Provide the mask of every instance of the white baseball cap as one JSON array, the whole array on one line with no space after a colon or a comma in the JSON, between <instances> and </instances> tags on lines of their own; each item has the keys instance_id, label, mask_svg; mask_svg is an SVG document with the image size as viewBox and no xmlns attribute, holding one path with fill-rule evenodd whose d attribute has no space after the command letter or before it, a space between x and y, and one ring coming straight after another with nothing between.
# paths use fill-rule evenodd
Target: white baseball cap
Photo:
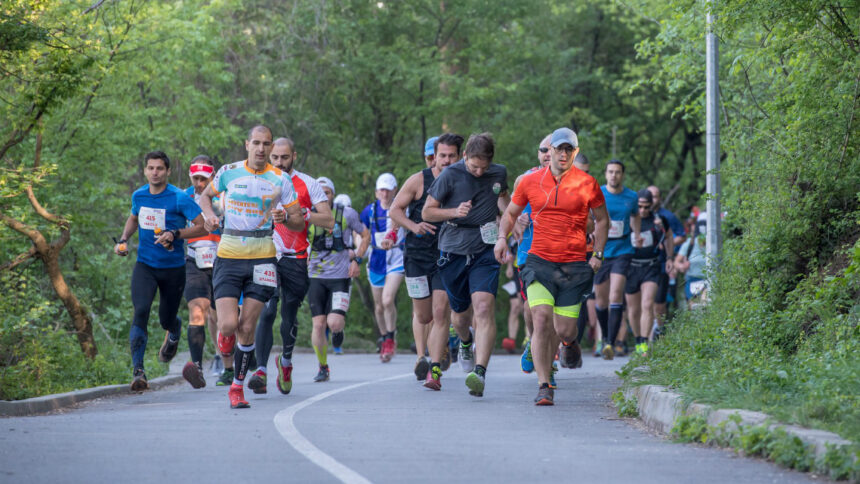
<instances>
[{"instance_id":1,"label":"white baseball cap","mask_svg":"<svg viewBox=\"0 0 860 484\"><path fill-rule=\"evenodd\" d=\"M388 190L392 190L396 189L398 185L396 179L394 175L390 173L383 173L377 178L376 183L376 189L379 190L384 189Z\"/></svg>"},{"instance_id":2,"label":"white baseball cap","mask_svg":"<svg viewBox=\"0 0 860 484\"><path fill-rule=\"evenodd\" d=\"M320 177L315 181L322 187L328 187L333 193L337 193L336 192L334 184L331 179L330 179L326 177Z\"/></svg>"},{"instance_id":3,"label":"white baseball cap","mask_svg":"<svg viewBox=\"0 0 860 484\"><path fill-rule=\"evenodd\" d=\"M340 194L335 197L333 201L335 205L341 205L345 207L351 207L351 198L346 194Z\"/></svg>"}]
</instances>

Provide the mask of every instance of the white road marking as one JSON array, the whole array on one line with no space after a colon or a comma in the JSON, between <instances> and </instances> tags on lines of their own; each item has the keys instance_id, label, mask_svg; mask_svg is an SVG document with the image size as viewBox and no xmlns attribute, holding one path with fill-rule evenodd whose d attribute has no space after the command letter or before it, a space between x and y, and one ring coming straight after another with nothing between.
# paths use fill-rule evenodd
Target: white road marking
<instances>
[{"instance_id":1,"label":"white road marking","mask_svg":"<svg viewBox=\"0 0 860 484\"><path fill-rule=\"evenodd\" d=\"M325 392L306 399L277 413L273 419L276 428L283 438L297 451L313 463L331 474L340 481L346 484L370 484L371 481L338 461L318 448L300 433L294 423L294 417L297 412L317 402L336 394L354 389L363 386L411 376L411 373L368 381Z\"/></svg>"}]
</instances>

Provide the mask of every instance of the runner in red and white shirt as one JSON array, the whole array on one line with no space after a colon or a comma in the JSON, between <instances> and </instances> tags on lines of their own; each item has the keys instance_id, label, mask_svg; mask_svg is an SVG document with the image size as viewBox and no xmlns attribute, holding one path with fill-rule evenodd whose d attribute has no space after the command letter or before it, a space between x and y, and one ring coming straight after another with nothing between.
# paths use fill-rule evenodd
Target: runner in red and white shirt
<instances>
[{"instance_id":1,"label":"runner in red and white shirt","mask_svg":"<svg viewBox=\"0 0 860 484\"><path fill-rule=\"evenodd\" d=\"M288 138L279 138L274 141L270 159L271 163L290 175L305 221L305 229L300 232L289 231L283 224L275 224L273 238L277 253L277 268L281 306L281 320L282 354L275 360L278 369L277 386L281 393L287 394L291 391L292 355L297 333L297 312L308 291L308 226L312 224L329 229L333 228L334 220L326 195L315 179L293 168L296 155L293 141ZM273 343L273 324L276 318L279 295L277 294L268 301L260 317L255 334L258 368L249 380L248 387L257 394L267 393L267 364Z\"/></svg>"}]
</instances>

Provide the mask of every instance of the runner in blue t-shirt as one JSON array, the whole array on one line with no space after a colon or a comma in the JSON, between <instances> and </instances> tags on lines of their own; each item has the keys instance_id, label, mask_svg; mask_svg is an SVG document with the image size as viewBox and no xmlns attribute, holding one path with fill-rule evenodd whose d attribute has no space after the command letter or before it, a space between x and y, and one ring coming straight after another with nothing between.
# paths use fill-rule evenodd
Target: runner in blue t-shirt
<instances>
[{"instance_id":1,"label":"runner in blue t-shirt","mask_svg":"<svg viewBox=\"0 0 860 484\"><path fill-rule=\"evenodd\" d=\"M628 267L634 251L632 241L641 247L642 239L640 233L640 218L638 208L638 197L636 192L623 186L624 166L620 160L610 160L605 169L607 184L601 187L611 219L608 238L604 253L595 252L595 256L605 259L594 279L594 290L596 297L596 311L604 339L603 358L612 360L616 354L615 344L619 352L623 352L623 342L615 341L620 329L623 310L623 297Z\"/></svg>"},{"instance_id":2,"label":"runner in blue t-shirt","mask_svg":"<svg viewBox=\"0 0 860 484\"><path fill-rule=\"evenodd\" d=\"M132 196L132 208L119 241L114 248L116 255L128 256L127 241L137 230L139 242L137 261L132 274L131 292L134 309L134 317L129 336L133 366L132 391L141 391L148 388L143 362L148 335L147 328L151 307L157 289L160 293L159 316L160 324L167 332L159 353L159 361L169 362L176 354L181 333L181 323L177 316L185 283L185 256L182 239L198 237L206 234L200 209L196 203L180 189L166 182L170 173L170 161L166 154L159 150L146 154L144 173L149 183L135 191ZM189 219L194 227L187 227Z\"/></svg>"}]
</instances>

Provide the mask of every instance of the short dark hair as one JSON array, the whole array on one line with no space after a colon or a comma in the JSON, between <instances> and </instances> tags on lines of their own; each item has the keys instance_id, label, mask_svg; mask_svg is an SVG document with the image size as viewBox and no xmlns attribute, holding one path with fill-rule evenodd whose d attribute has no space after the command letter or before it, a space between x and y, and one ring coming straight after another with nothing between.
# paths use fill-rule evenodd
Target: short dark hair
<instances>
[{"instance_id":1,"label":"short dark hair","mask_svg":"<svg viewBox=\"0 0 860 484\"><path fill-rule=\"evenodd\" d=\"M437 150L439 145L442 144L450 146L455 146L457 149L457 154L460 155L462 150L462 145L464 141L463 137L457 134L451 133L444 133L438 137L434 143L434 154Z\"/></svg>"},{"instance_id":2,"label":"short dark hair","mask_svg":"<svg viewBox=\"0 0 860 484\"><path fill-rule=\"evenodd\" d=\"M270 136L270 138L273 138L272 131L267 126L260 124L254 126L248 131L247 140L250 141L254 132L258 130L264 130L268 132Z\"/></svg>"},{"instance_id":3,"label":"short dark hair","mask_svg":"<svg viewBox=\"0 0 860 484\"><path fill-rule=\"evenodd\" d=\"M290 149L291 152L295 152L295 146L294 142L291 138L287 137L282 137L275 140L274 139L273 145L287 145Z\"/></svg>"},{"instance_id":4,"label":"short dark hair","mask_svg":"<svg viewBox=\"0 0 860 484\"><path fill-rule=\"evenodd\" d=\"M146 154L144 158L145 167L149 160L154 159L159 159L163 161L167 169L171 168L170 167L170 160L166 154L162 151L157 151L152 151Z\"/></svg>"},{"instance_id":5,"label":"short dark hair","mask_svg":"<svg viewBox=\"0 0 860 484\"><path fill-rule=\"evenodd\" d=\"M490 133L484 132L486 133L474 134L471 135L467 142L464 155L466 158L477 157L489 162L493 162L494 152L494 141Z\"/></svg>"},{"instance_id":6,"label":"short dark hair","mask_svg":"<svg viewBox=\"0 0 860 484\"><path fill-rule=\"evenodd\" d=\"M209 156L205 155L198 155L192 159L191 163L193 164L200 163L205 164L210 166L214 166L214 163Z\"/></svg>"},{"instance_id":7,"label":"short dark hair","mask_svg":"<svg viewBox=\"0 0 860 484\"><path fill-rule=\"evenodd\" d=\"M611 159L607 164L606 166L608 167L609 165L614 164L620 165L623 174L625 171L625 166L620 160L616 159Z\"/></svg>"},{"instance_id":8,"label":"short dark hair","mask_svg":"<svg viewBox=\"0 0 860 484\"><path fill-rule=\"evenodd\" d=\"M586 156L581 152L577 152L577 153L574 159L574 162L582 164L590 164L590 162Z\"/></svg>"}]
</instances>

